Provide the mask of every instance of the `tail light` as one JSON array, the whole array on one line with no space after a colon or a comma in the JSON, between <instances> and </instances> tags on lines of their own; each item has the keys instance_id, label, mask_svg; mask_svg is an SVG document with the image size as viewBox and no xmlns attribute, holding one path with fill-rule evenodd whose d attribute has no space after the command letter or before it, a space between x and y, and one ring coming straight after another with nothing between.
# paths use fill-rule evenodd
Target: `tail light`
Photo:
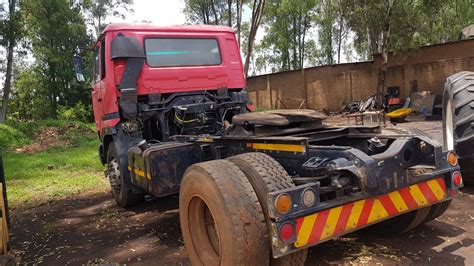
<instances>
[{"instance_id":1,"label":"tail light","mask_svg":"<svg viewBox=\"0 0 474 266\"><path fill-rule=\"evenodd\" d=\"M454 167L455 166L459 163L458 162L457 155L453 152L448 152L447 160L450 165Z\"/></svg>"},{"instance_id":2,"label":"tail light","mask_svg":"<svg viewBox=\"0 0 474 266\"><path fill-rule=\"evenodd\" d=\"M460 172L456 171L454 173L453 171L452 178L453 184L457 187L462 187L463 185L462 176Z\"/></svg>"},{"instance_id":3,"label":"tail light","mask_svg":"<svg viewBox=\"0 0 474 266\"><path fill-rule=\"evenodd\" d=\"M278 212L282 214L284 214L288 212L291 209L292 203L290 196L288 194L284 193L285 194L281 194L276 198L275 203L275 207Z\"/></svg>"},{"instance_id":4,"label":"tail light","mask_svg":"<svg viewBox=\"0 0 474 266\"><path fill-rule=\"evenodd\" d=\"M279 236L281 240L285 242L289 242L295 239L295 229L293 224L287 222L287 223L282 224L279 230Z\"/></svg>"}]
</instances>

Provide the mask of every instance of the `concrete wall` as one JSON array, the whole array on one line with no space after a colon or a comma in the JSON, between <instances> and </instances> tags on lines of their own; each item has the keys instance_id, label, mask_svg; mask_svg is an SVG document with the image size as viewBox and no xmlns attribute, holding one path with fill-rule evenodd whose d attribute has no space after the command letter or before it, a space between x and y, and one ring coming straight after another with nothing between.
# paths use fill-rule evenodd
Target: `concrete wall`
<instances>
[{"instance_id":1,"label":"concrete wall","mask_svg":"<svg viewBox=\"0 0 474 266\"><path fill-rule=\"evenodd\" d=\"M341 106L354 100L364 100L376 91L378 69L381 64L381 55L374 55L374 61L307 68L302 70L298 70L251 77L247 78L247 85L250 98L256 107L263 109L286 108L298 108L303 100L306 101L302 108L321 109L332 111L338 111ZM420 91L430 90L438 95L442 95L445 80L448 76L461 71L474 71L474 40L465 40L445 44L428 46L401 54L391 54L389 58L388 72L386 79L386 87L400 86L402 98L408 97L413 89Z\"/></svg>"}]
</instances>

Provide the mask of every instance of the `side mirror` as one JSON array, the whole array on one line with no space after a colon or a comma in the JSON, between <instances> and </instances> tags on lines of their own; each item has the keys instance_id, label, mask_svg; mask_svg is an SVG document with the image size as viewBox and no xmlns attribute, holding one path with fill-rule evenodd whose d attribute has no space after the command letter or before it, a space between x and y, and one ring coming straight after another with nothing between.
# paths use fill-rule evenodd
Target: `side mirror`
<instances>
[{"instance_id":1,"label":"side mirror","mask_svg":"<svg viewBox=\"0 0 474 266\"><path fill-rule=\"evenodd\" d=\"M82 57L78 56L73 56L73 62L76 78L78 82L84 82L85 80L85 70Z\"/></svg>"}]
</instances>

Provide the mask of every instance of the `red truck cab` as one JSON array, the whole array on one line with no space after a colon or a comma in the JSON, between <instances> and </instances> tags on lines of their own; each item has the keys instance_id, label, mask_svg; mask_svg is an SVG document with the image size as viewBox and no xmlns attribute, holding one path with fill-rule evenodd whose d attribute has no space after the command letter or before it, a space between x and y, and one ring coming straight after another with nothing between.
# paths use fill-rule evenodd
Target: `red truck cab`
<instances>
[{"instance_id":1,"label":"red truck cab","mask_svg":"<svg viewBox=\"0 0 474 266\"><path fill-rule=\"evenodd\" d=\"M121 95L121 90L117 90L124 73L130 55L137 56L136 49L143 49L144 62L136 78L136 94L138 98L144 98L150 95L160 95L164 97L177 92L208 91L215 91L220 88L235 89L240 90L245 87L245 78L243 74L242 61L234 32L231 28L222 26L175 26L161 27L144 24L110 24L104 30L94 46L93 89L92 96L95 122L101 139L105 138L110 131L120 120L119 99ZM118 47L114 50L113 42L118 43L120 38L134 40L133 45Z\"/></svg>"}]
</instances>

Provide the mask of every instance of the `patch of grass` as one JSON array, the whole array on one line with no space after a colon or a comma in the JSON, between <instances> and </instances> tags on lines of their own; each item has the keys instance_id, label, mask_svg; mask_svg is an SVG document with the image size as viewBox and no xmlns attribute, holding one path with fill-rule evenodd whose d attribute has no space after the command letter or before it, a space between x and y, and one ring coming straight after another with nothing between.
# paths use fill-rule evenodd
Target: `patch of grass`
<instances>
[{"instance_id":1,"label":"patch of grass","mask_svg":"<svg viewBox=\"0 0 474 266\"><path fill-rule=\"evenodd\" d=\"M98 142L97 138L93 139L93 134L86 134L80 132L80 129L73 128L65 133L77 139L72 147L57 147L31 154L7 152L3 154L3 158L7 183L7 190L9 203L12 208L25 207L32 207L53 200L66 197L66 196L87 191L103 191L109 188L107 181L103 176L104 168L100 163L97 152Z\"/></svg>"}]
</instances>

